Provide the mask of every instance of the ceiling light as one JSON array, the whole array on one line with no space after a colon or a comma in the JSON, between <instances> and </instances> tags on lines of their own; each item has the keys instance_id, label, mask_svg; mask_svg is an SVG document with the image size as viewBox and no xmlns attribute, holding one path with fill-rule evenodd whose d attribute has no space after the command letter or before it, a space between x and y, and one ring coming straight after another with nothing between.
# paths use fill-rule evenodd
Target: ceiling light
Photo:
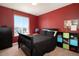
<instances>
[{"instance_id":1,"label":"ceiling light","mask_svg":"<svg viewBox=\"0 0 79 59\"><path fill-rule=\"evenodd\" d=\"M37 5L37 3L32 3L32 5Z\"/></svg>"}]
</instances>

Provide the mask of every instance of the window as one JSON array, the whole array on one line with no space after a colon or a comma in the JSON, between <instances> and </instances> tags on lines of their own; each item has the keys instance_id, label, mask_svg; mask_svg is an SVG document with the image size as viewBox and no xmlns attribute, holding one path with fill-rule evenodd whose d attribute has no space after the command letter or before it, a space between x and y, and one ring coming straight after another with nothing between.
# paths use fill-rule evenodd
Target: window
<instances>
[{"instance_id":1,"label":"window","mask_svg":"<svg viewBox=\"0 0 79 59\"><path fill-rule=\"evenodd\" d=\"M14 36L18 36L18 33L24 34L26 34L24 35L29 34L29 19L30 18L17 15L14 15Z\"/></svg>"}]
</instances>

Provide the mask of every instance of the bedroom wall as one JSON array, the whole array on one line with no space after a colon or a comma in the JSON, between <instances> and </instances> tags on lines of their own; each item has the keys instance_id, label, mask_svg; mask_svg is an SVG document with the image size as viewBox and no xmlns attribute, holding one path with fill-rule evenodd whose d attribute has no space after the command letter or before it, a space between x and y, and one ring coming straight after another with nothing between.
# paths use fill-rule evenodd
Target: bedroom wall
<instances>
[{"instance_id":1,"label":"bedroom wall","mask_svg":"<svg viewBox=\"0 0 79 59\"><path fill-rule=\"evenodd\" d=\"M67 6L66 6L62 8L60 8L58 9L47 13L39 16L39 27L40 29L45 28L56 28L60 30L58 31L61 31L64 32L62 31L66 32L70 32L70 30L69 29L65 29L64 26L64 20L70 20L75 19L79 19L79 4L72 4ZM79 30L77 31L75 32L79 32Z\"/></svg>"},{"instance_id":2,"label":"bedroom wall","mask_svg":"<svg viewBox=\"0 0 79 59\"><path fill-rule=\"evenodd\" d=\"M33 34L35 28L38 27L38 24L40 29L45 28L57 28L60 30L58 31L70 32L70 30L66 29L64 29L64 20L75 19L79 19L79 4L72 4L67 6L66 6L62 8L60 8L58 9L47 13L39 16L36 16L26 13L14 10L4 7L1 7L0 5L0 26L5 25L10 26L14 32L14 20L13 15L16 14L23 16L26 16L30 18L30 33ZM13 37L13 42L16 42L17 41L17 37ZM79 31L79 30L77 31L78 33Z\"/></svg>"},{"instance_id":3,"label":"bedroom wall","mask_svg":"<svg viewBox=\"0 0 79 59\"><path fill-rule=\"evenodd\" d=\"M32 14L25 13L18 11L14 10L4 7L0 6L0 26L6 25L7 26L11 27L14 34L14 14L19 14L17 15L25 16L30 18L30 33L33 34L35 28L39 26L35 24L38 24L38 16L30 15ZM13 42L16 42L17 41L17 37L13 37Z\"/></svg>"}]
</instances>

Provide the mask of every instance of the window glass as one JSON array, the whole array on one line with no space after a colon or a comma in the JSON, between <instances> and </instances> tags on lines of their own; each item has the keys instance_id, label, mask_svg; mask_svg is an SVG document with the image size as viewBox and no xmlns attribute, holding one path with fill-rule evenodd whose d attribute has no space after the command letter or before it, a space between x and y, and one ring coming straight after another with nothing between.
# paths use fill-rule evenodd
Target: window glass
<instances>
[{"instance_id":1,"label":"window glass","mask_svg":"<svg viewBox=\"0 0 79 59\"><path fill-rule=\"evenodd\" d=\"M30 18L17 15L14 15L14 36L18 36L18 33L24 34L26 34L24 35L29 34L29 19Z\"/></svg>"}]
</instances>

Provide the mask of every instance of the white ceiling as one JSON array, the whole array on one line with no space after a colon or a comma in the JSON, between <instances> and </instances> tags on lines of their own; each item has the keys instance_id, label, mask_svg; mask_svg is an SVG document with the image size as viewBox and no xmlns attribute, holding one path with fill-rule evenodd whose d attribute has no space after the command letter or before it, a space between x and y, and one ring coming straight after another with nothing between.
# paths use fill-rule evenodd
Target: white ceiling
<instances>
[{"instance_id":1,"label":"white ceiling","mask_svg":"<svg viewBox=\"0 0 79 59\"><path fill-rule=\"evenodd\" d=\"M9 8L20 11L34 15L38 16L46 13L57 9L68 5L72 3L39 3L36 5L32 5L32 3L0 3L0 6L8 7Z\"/></svg>"}]
</instances>

